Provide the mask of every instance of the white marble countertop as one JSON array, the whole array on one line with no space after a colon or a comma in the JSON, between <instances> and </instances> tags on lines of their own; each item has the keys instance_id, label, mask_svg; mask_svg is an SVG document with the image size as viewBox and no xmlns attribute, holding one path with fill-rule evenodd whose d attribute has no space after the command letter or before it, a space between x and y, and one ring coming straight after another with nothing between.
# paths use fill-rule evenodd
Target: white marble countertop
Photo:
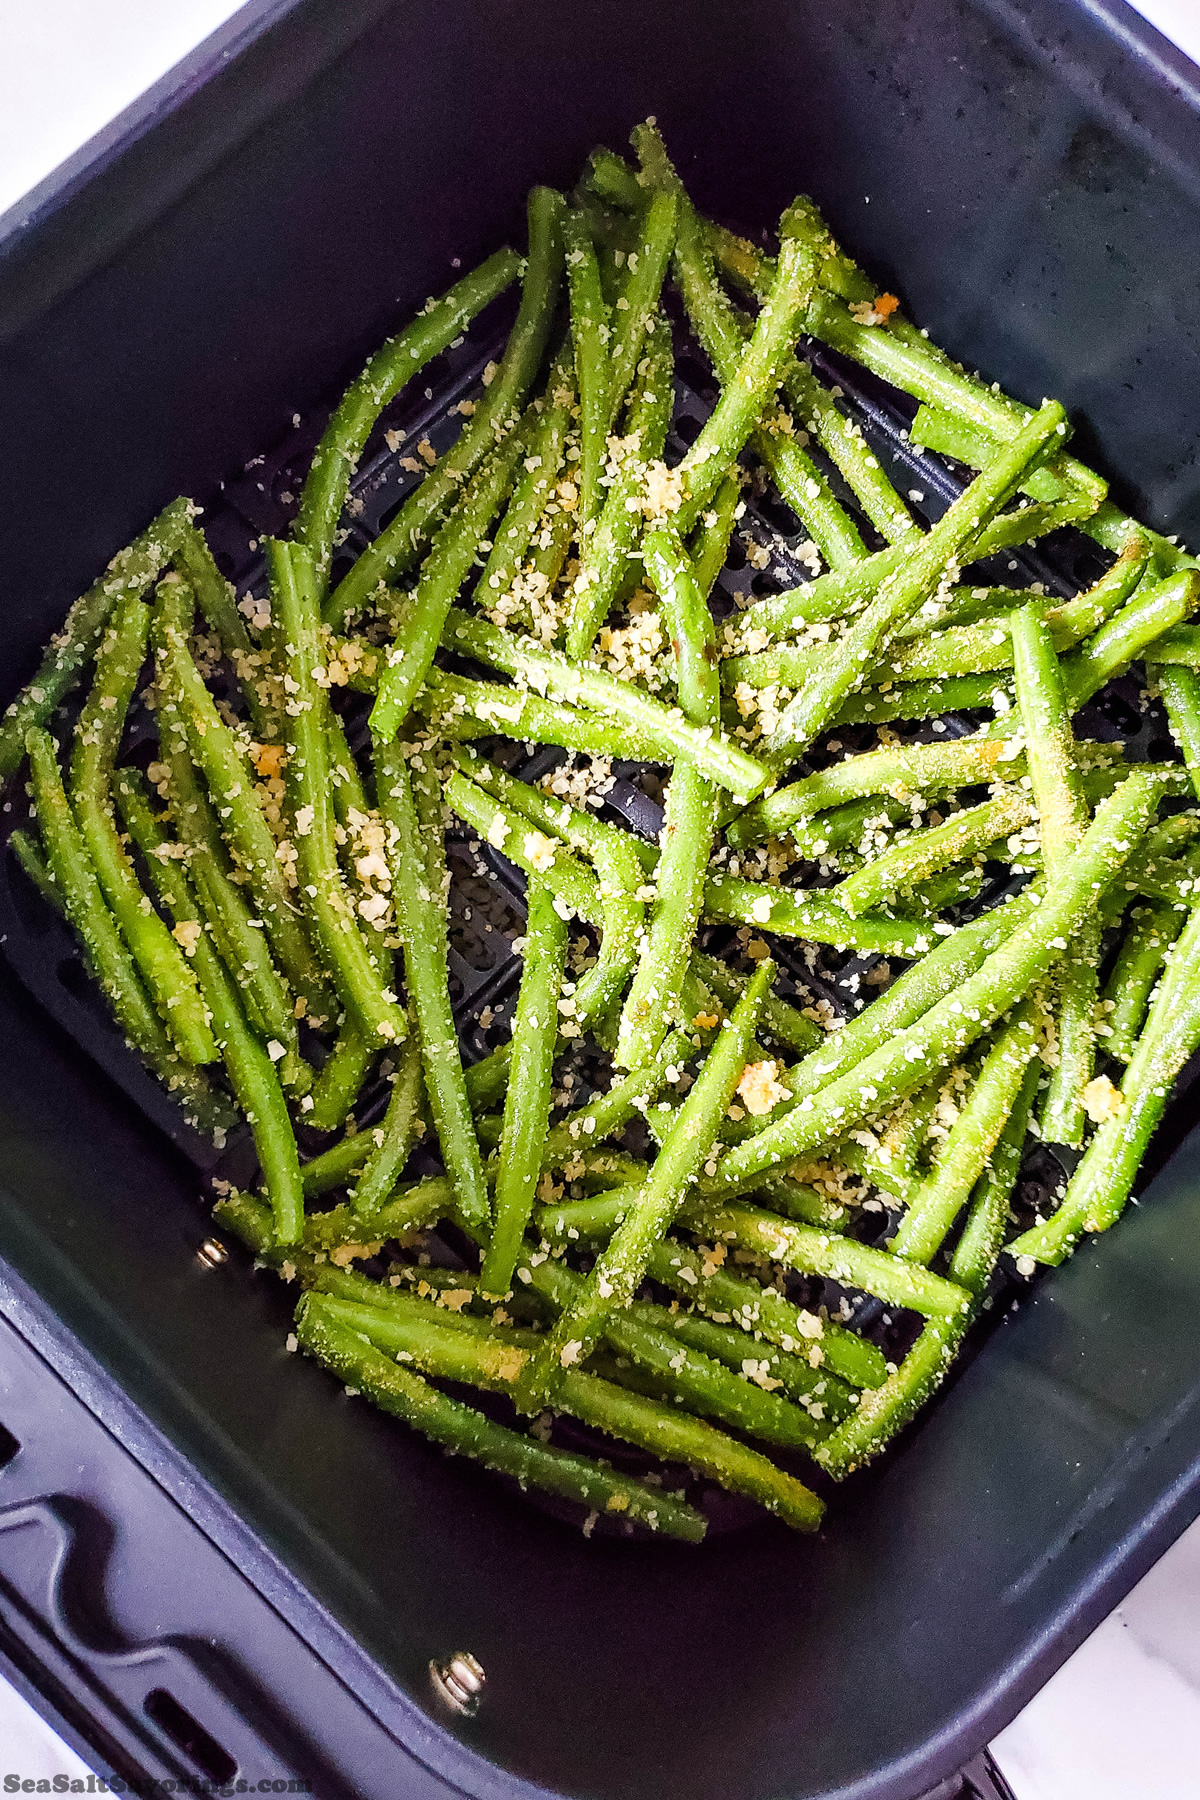
<instances>
[{"instance_id":1,"label":"white marble countertop","mask_svg":"<svg viewBox=\"0 0 1200 1800\"><path fill-rule=\"evenodd\" d=\"M1200 1521L1182 1538L997 1740L991 1750L1018 1800L1192 1800L1200 1791ZM238 8L234 0L44 0L33 7L0 0L0 214L42 180ZM86 1767L13 1689L0 1680L0 1788L12 1772L27 1780L86 1777ZM1200 0L1132 0L1139 11L1200 64Z\"/></svg>"}]
</instances>

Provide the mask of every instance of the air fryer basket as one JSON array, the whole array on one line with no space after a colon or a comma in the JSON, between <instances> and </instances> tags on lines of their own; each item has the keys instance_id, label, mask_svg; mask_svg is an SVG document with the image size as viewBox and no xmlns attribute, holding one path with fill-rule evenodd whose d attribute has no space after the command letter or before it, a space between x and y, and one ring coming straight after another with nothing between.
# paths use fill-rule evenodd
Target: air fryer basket
<instances>
[{"instance_id":1,"label":"air fryer basket","mask_svg":"<svg viewBox=\"0 0 1200 1800\"><path fill-rule=\"evenodd\" d=\"M1074 7L911 0L907 5L663 7L650 19L612 0L575 18L544 7L297 5L11 248L0 276L11 324L4 373L23 447L0 522L9 604L11 685L98 563L179 487L212 500L206 520L234 578L253 580L257 536L285 524L295 466L356 351L498 239L533 178L569 182L586 150L654 110L703 204L741 227L767 223L794 189L811 190L851 247L951 349L1031 400L1050 390L1084 413L1083 445L1137 486L1131 497L1155 524L1200 540L1194 457L1199 384L1185 298L1200 227L1193 98ZM0 1022L11 1051L0 1101L1 1251L260 1539L263 1575L278 1557L376 1661L386 1722L427 1764L473 1795L544 1791L646 1796L912 1795L957 1765L1008 1715L1190 1514L1200 1437L1188 1351L1200 1281L1194 1152L1181 1148L1128 1220L1003 1321L928 1419L883 1466L841 1489L820 1540L804 1543L764 1520L702 1549L583 1540L344 1397L316 1367L282 1354L288 1299L239 1261L203 1269L194 1164L208 1164L90 1005L67 938L33 906L7 861L0 897L8 958L22 985L0 985ZM903 481L944 505L956 472L904 446L893 396L820 356L877 439L915 462ZM489 1673L485 1706L452 1737L427 1685L429 1657L469 1648ZM512 961L468 946L456 970L464 1026L512 992ZM432 426L478 365L474 341L415 397ZM360 478L368 523L395 501L396 465L383 457ZM1177 1102L1158 1150L1175 1145L1189 1125L1187 1095ZM1078 572L1054 556L1024 570L1051 585ZM785 579L788 547L763 517ZM214 476L255 463L216 495ZM612 799L640 808L631 782Z\"/></svg>"}]
</instances>

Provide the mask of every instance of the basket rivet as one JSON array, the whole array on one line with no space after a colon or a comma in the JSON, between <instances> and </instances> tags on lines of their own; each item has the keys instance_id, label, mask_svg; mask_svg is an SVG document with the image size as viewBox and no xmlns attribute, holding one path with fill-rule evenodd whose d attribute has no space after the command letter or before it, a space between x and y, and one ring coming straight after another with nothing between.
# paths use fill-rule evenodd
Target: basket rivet
<instances>
[{"instance_id":1,"label":"basket rivet","mask_svg":"<svg viewBox=\"0 0 1200 1800\"><path fill-rule=\"evenodd\" d=\"M215 1238L208 1238L201 1245L197 1253L198 1260L207 1267L215 1268L226 1262L228 1258L228 1250L223 1243Z\"/></svg>"},{"instance_id":2,"label":"basket rivet","mask_svg":"<svg viewBox=\"0 0 1200 1800\"><path fill-rule=\"evenodd\" d=\"M469 1652L457 1652L442 1664L435 1660L430 1662L430 1673L434 1690L445 1703L461 1714L471 1717L478 1708L486 1680L485 1672L477 1659Z\"/></svg>"}]
</instances>

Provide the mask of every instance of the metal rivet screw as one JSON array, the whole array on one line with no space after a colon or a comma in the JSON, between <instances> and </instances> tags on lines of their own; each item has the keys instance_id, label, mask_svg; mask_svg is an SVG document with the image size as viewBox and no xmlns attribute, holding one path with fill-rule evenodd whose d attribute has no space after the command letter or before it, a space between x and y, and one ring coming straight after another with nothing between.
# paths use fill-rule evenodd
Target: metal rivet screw
<instances>
[{"instance_id":1,"label":"metal rivet screw","mask_svg":"<svg viewBox=\"0 0 1200 1800\"><path fill-rule=\"evenodd\" d=\"M215 1268L225 1263L228 1258L228 1250L222 1242L214 1238L209 1238L204 1241L197 1252L197 1256L201 1263L210 1268Z\"/></svg>"},{"instance_id":2,"label":"metal rivet screw","mask_svg":"<svg viewBox=\"0 0 1200 1800\"><path fill-rule=\"evenodd\" d=\"M466 1716L472 1716L478 1708L486 1679L482 1666L474 1656L466 1652L458 1652L443 1663L430 1661L430 1674L434 1689L441 1699L454 1710Z\"/></svg>"}]
</instances>

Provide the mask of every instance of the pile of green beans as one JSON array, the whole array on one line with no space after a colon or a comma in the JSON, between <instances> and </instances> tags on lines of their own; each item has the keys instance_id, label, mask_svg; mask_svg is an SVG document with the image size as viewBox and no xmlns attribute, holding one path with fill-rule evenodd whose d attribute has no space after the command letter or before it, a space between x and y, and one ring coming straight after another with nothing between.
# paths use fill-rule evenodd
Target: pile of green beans
<instances>
[{"instance_id":1,"label":"pile of green beans","mask_svg":"<svg viewBox=\"0 0 1200 1800\"><path fill-rule=\"evenodd\" d=\"M650 121L632 132L635 161L597 150L570 197L540 186L529 197L527 255L502 247L384 341L335 408L314 455L289 540L269 540L252 604L223 580L190 501L169 505L82 596L0 725L0 778L27 771L28 819L13 805L13 859L73 930L121 1031L202 1132L252 1136L259 1178L217 1198L217 1223L299 1293L295 1343L344 1383L434 1443L618 1528L702 1540L706 1482L754 1500L795 1530L817 1530L825 1504L796 1461L837 1482L879 1454L941 1382L999 1279L1024 1279L1119 1220L1178 1075L1200 1046L1200 572L1187 552L1127 517L1069 448L1069 419L1057 400L1030 407L957 367L839 247L810 200L787 207L774 256L702 218ZM330 578L359 460L392 438L389 407L513 283L520 293L506 348L457 407L462 427L440 457L424 442L399 512L339 578ZM462 854L481 879L525 880L512 1024L471 1064L457 1020L450 869ZM804 349L816 338L916 400L912 438L968 465L962 495L926 528ZM727 582L748 497L764 487L797 516L814 579L732 607ZM1067 524L1092 534L1104 572L1069 600L972 580L973 564ZM1136 764L1084 709L1131 667L1164 709L1176 755ZM716 402L683 449L672 436L681 314L714 375ZM642 763L663 810L658 841L632 831L608 801L626 765ZM1064 1151L1062 1201L1032 1216L1020 1178L1030 1145ZM608 1438L665 1465L643 1481L613 1471ZM576 1420L569 1448L554 1442L558 1414Z\"/></svg>"}]
</instances>

